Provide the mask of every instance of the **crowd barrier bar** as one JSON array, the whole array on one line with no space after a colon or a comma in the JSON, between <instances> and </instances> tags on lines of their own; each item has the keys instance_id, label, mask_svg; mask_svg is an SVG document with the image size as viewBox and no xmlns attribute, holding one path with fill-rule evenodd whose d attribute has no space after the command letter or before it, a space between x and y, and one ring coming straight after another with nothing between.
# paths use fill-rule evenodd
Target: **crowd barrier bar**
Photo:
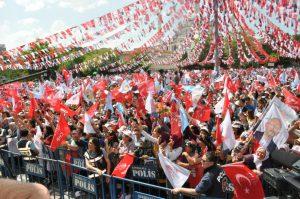
<instances>
[{"instance_id":1,"label":"crowd barrier bar","mask_svg":"<svg viewBox=\"0 0 300 199\"><path fill-rule=\"evenodd\" d=\"M147 198L148 199L161 199L165 198L170 199L182 199L209 198L207 197L194 197L179 195L176 196L171 194L171 189L169 188L155 185L130 179L116 177L105 174L99 177L94 173L83 167L57 159L53 159L41 157L36 157L36 160L32 160L29 162L24 160L24 156L2 149L0 151L0 167L1 177L9 178L24 182L36 182L45 185L49 190L52 198L58 198L62 199L67 198L76 198L76 192L80 191L86 198L98 198L115 199L120 198L124 199L130 194L130 198L137 199Z\"/></svg>"}]
</instances>

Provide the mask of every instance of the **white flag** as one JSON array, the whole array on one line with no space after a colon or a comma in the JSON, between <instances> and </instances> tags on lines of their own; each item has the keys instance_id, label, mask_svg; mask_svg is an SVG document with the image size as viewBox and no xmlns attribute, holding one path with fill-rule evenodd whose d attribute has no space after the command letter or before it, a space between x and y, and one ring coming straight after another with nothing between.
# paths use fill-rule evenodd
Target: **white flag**
<instances>
[{"instance_id":1,"label":"white flag","mask_svg":"<svg viewBox=\"0 0 300 199\"><path fill-rule=\"evenodd\" d=\"M65 104L68 106L71 105L79 105L80 102L81 92L78 92L78 93L72 96L67 100Z\"/></svg>"},{"instance_id":2,"label":"white flag","mask_svg":"<svg viewBox=\"0 0 300 199\"><path fill-rule=\"evenodd\" d=\"M173 187L174 188L178 188L182 187L189 177L190 173L190 171L174 163L163 155L164 154L159 153L158 155L161 166L163 169L166 176Z\"/></svg>"},{"instance_id":3,"label":"white flag","mask_svg":"<svg viewBox=\"0 0 300 199\"><path fill-rule=\"evenodd\" d=\"M223 110L224 102L225 98L224 97L215 105L214 110L215 114L221 114Z\"/></svg>"},{"instance_id":4,"label":"white flag","mask_svg":"<svg viewBox=\"0 0 300 199\"><path fill-rule=\"evenodd\" d=\"M203 94L205 89L204 88L200 86L196 86L193 90L191 94L192 94L192 98L193 106L197 106L199 100Z\"/></svg>"},{"instance_id":5,"label":"white flag","mask_svg":"<svg viewBox=\"0 0 300 199\"><path fill-rule=\"evenodd\" d=\"M91 119L87 113L85 113L84 118L84 133L91 134L96 134L96 131L95 133L94 129L91 124L91 120L90 122Z\"/></svg>"},{"instance_id":6,"label":"white flag","mask_svg":"<svg viewBox=\"0 0 300 199\"><path fill-rule=\"evenodd\" d=\"M233 130L231 121L230 114L229 110L227 110L224 120L221 125L222 132L223 144L223 150L230 149L228 150L232 150L234 147L236 142Z\"/></svg>"},{"instance_id":7,"label":"white flag","mask_svg":"<svg viewBox=\"0 0 300 199\"><path fill-rule=\"evenodd\" d=\"M154 102L152 92L149 91L148 94L145 105L145 108L149 114L155 113L156 111Z\"/></svg>"},{"instance_id":8,"label":"white flag","mask_svg":"<svg viewBox=\"0 0 300 199\"><path fill-rule=\"evenodd\" d=\"M120 93L127 93L131 90L131 86L130 85L131 81L126 79L122 82L122 83L119 90Z\"/></svg>"}]
</instances>

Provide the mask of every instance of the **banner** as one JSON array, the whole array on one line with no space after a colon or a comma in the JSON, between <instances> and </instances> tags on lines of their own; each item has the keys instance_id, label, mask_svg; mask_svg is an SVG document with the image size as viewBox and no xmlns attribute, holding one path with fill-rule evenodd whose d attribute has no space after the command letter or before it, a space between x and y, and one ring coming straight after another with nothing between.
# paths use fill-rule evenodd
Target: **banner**
<instances>
[{"instance_id":1,"label":"banner","mask_svg":"<svg viewBox=\"0 0 300 199\"><path fill-rule=\"evenodd\" d=\"M163 155L164 154L159 153L158 155L161 166L162 167L167 178L171 184L173 188L178 188L182 187L189 177L190 173L190 171L174 163Z\"/></svg>"}]
</instances>

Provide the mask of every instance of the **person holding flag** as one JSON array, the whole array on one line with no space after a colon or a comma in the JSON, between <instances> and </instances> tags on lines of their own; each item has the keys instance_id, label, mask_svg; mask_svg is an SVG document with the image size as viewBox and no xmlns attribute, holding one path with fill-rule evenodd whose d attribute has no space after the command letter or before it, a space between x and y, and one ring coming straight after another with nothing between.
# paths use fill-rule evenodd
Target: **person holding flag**
<instances>
[{"instance_id":1,"label":"person holding flag","mask_svg":"<svg viewBox=\"0 0 300 199\"><path fill-rule=\"evenodd\" d=\"M186 195L198 196L201 195L209 197L220 198L231 198L233 194L234 189L232 184L222 168L216 164L216 158L215 153L211 151L212 152L207 152L202 158L202 166L204 169L204 174L201 180L195 188L176 188L172 190L172 194L177 194L182 193Z\"/></svg>"}]
</instances>

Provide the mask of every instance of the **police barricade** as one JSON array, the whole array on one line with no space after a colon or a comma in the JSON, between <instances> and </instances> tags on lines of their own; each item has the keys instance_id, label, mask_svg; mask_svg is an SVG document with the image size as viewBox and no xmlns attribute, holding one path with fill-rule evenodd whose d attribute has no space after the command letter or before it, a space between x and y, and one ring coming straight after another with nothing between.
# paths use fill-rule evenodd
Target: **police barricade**
<instances>
[{"instance_id":1,"label":"police barricade","mask_svg":"<svg viewBox=\"0 0 300 199\"><path fill-rule=\"evenodd\" d=\"M6 157L3 162L6 168L12 172L12 175L4 176L1 177L7 177L18 181L25 182L34 182L42 184L46 186L51 194L52 198L61 198L59 189L60 185L59 177L59 173L57 173L57 165L56 160L40 157L28 157L2 149L0 150L1 158ZM16 172L18 173L14 173L10 170L15 167ZM14 161L17 156L18 162ZM14 162L15 164L13 168L11 166Z\"/></svg>"},{"instance_id":2,"label":"police barricade","mask_svg":"<svg viewBox=\"0 0 300 199\"><path fill-rule=\"evenodd\" d=\"M188 198L199 198L180 195L176 196L171 194L171 189L164 187L164 185L157 182L159 177L158 168L149 159L147 163L132 166L130 176L132 179L114 177L104 174L100 176L92 172L85 168L85 161L81 158L72 158L70 163L60 160L41 157L36 157L36 160L25 161L23 156L4 150L0 150L0 167L10 167L11 159L18 157L20 161L15 166L20 172L10 176L1 176L11 178L26 182L36 182L45 185L49 190L52 198L76 198L80 196L84 198L108 198L106 199L124 198L129 196L134 199L150 199L173 198L183 199Z\"/></svg>"},{"instance_id":3,"label":"police barricade","mask_svg":"<svg viewBox=\"0 0 300 199\"><path fill-rule=\"evenodd\" d=\"M110 187L109 189L110 176L106 175L99 175L86 169L84 159L78 158L72 158L72 163L70 163L58 160L59 168L65 168L62 175L65 177L65 184L63 192L66 198L72 198L81 196L89 198L110 198Z\"/></svg>"}]
</instances>

